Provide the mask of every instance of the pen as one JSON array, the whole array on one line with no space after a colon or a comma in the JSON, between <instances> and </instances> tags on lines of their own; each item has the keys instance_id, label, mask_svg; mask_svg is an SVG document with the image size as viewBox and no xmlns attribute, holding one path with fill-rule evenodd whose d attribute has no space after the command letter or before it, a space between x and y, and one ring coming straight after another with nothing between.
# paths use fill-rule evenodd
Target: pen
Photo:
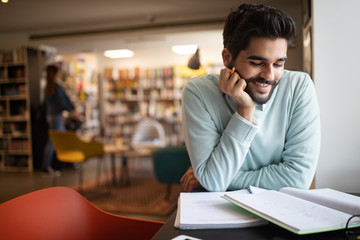
<instances>
[{"instance_id":1,"label":"pen","mask_svg":"<svg viewBox=\"0 0 360 240\"><path fill-rule=\"evenodd\" d=\"M233 67L230 73L230 76L234 74L235 70L235 67Z\"/></svg>"}]
</instances>

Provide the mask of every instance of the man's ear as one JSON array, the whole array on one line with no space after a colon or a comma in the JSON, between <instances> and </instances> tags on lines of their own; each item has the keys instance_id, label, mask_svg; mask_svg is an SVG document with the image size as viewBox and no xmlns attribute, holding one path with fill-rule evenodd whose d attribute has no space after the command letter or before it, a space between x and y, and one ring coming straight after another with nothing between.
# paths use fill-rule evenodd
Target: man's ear
<instances>
[{"instance_id":1,"label":"man's ear","mask_svg":"<svg viewBox=\"0 0 360 240\"><path fill-rule=\"evenodd\" d=\"M222 51L222 55L224 67L225 66L229 68L232 68L233 67L232 64L232 56L230 52L225 48Z\"/></svg>"}]
</instances>

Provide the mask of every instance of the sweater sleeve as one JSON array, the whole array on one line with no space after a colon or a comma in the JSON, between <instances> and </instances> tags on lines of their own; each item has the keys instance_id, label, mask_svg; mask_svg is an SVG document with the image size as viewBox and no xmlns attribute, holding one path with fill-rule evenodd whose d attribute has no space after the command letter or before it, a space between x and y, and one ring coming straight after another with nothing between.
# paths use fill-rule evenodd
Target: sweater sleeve
<instances>
[{"instance_id":1,"label":"sweater sleeve","mask_svg":"<svg viewBox=\"0 0 360 240\"><path fill-rule=\"evenodd\" d=\"M209 191L225 191L233 179L240 169L243 163L252 141L257 131L257 127L250 123L242 120L234 114L231 116L224 131L214 122L213 116L210 112L214 104L209 104L206 98L203 94L196 86L189 82L186 86L183 92L183 128L185 141L190 157L195 174L201 185Z\"/></svg>"}]
</instances>

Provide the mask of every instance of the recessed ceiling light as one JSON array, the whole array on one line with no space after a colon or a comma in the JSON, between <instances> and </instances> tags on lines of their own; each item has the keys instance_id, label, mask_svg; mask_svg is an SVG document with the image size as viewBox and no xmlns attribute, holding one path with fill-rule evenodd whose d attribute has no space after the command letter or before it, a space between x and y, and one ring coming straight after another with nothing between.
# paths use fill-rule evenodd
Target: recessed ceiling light
<instances>
[{"instance_id":1,"label":"recessed ceiling light","mask_svg":"<svg viewBox=\"0 0 360 240\"><path fill-rule=\"evenodd\" d=\"M8 3L8 0L1 0L2 3Z\"/></svg>"},{"instance_id":2,"label":"recessed ceiling light","mask_svg":"<svg viewBox=\"0 0 360 240\"><path fill-rule=\"evenodd\" d=\"M177 54L181 55L194 54L196 51L198 47L197 45L176 45L172 46L172 51L176 53Z\"/></svg>"},{"instance_id":3,"label":"recessed ceiling light","mask_svg":"<svg viewBox=\"0 0 360 240\"><path fill-rule=\"evenodd\" d=\"M134 52L128 49L120 49L116 50L108 50L104 52L104 56L114 59L119 58L129 58L134 56Z\"/></svg>"}]
</instances>

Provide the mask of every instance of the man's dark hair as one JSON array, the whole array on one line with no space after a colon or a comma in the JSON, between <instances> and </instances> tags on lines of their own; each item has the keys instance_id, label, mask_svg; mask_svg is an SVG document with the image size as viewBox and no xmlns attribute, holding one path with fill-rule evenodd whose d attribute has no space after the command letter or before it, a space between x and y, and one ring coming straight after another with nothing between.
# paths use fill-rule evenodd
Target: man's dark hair
<instances>
[{"instance_id":1,"label":"man's dark hair","mask_svg":"<svg viewBox=\"0 0 360 240\"><path fill-rule=\"evenodd\" d=\"M241 4L236 11L232 10L226 19L225 22L223 34L223 42L224 46L231 54L234 60L240 52L248 47L251 37L267 37L271 39L283 38L287 40L288 46L295 46L295 36L296 28L293 19L285 13L277 9L259 4Z\"/></svg>"}]
</instances>

